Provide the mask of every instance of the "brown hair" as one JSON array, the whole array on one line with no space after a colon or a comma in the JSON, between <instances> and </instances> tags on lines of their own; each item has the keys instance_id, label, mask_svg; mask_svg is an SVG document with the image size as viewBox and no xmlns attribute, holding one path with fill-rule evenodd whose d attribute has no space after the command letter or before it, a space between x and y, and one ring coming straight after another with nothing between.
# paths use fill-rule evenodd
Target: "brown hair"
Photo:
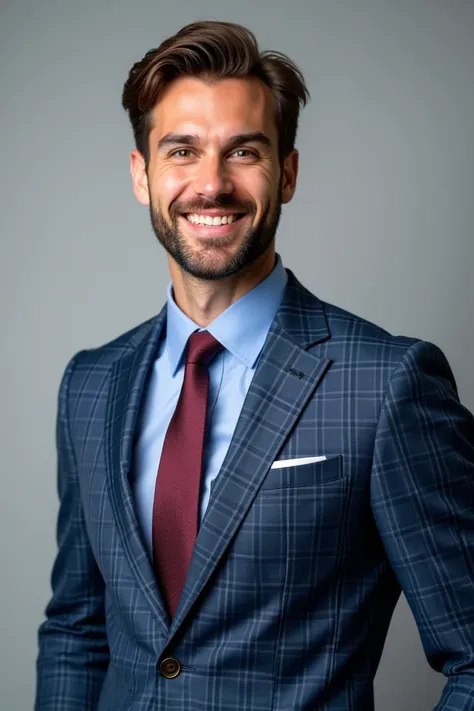
<instances>
[{"instance_id":1,"label":"brown hair","mask_svg":"<svg viewBox=\"0 0 474 711\"><path fill-rule=\"evenodd\" d=\"M260 53L255 35L244 26L227 22L203 21L186 25L175 35L167 39L158 47L147 52L141 61L134 64L124 85L122 96L122 106L128 113L133 130L136 147L143 155L147 164L149 156L148 139L150 128L149 117L165 89L174 79L184 76L197 76L207 80L226 78L259 78L271 89L276 102L276 121L279 137L279 149L280 163L294 147L300 107L305 105L310 96L303 77L297 66L285 55L276 51L267 51Z\"/></svg>"}]
</instances>

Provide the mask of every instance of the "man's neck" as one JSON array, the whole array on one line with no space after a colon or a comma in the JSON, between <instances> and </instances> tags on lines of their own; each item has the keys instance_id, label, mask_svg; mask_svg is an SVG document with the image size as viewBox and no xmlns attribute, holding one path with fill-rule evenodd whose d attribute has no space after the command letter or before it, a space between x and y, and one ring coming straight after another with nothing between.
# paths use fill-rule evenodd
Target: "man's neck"
<instances>
[{"instance_id":1,"label":"man's neck","mask_svg":"<svg viewBox=\"0 0 474 711\"><path fill-rule=\"evenodd\" d=\"M168 258L173 290L173 296L176 304L187 316L202 328L206 327L232 304L239 299L265 279L275 266L275 253L274 248L270 248L261 258L240 272L221 280L210 280L198 279L186 272L170 257Z\"/></svg>"}]
</instances>

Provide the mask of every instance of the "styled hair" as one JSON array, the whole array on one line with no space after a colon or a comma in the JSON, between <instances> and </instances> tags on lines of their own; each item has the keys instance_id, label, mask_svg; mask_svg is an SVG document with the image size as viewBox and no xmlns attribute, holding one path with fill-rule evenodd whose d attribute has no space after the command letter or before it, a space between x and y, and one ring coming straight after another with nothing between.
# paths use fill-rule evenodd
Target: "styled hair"
<instances>
[{"instance_id":1,"label":"styled hair","mask_svg":"<svg viewBox=\"0 0 474 711\"><path fill-rule=\"evenodd\" d=\"M310 95L301 72L294 62L278 51L260 51L254 34L242 25L227 22L211 21L202 21L187 25L174 35L163 41L159 47L148 51L141 61L134 64L123 87L122 106L128 113L133 131L136 148L143 154L147 165L149 157L148 137L151 127L150 116L167 86L175 79L186 76L198 77L210 82L223 78L258 78L270 88L275 99L276 109L276 123L279 139L279 157L281 162L294 147L297 129L300 106L305 106Z\"/></svg>"}]
</instances>

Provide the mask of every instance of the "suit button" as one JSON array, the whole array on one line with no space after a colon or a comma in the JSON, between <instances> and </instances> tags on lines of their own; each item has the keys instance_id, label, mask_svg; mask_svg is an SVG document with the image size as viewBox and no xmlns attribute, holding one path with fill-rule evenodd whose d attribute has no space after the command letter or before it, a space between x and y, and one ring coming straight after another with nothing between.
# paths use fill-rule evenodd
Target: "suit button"
<instances>
[{"instance_id":1,"label":"suit button","mask_svg":"<svg viewBox=\"0 0 474 711\"><path fill-rule=\"evenodd\" d=\"M163 676L170 679L177 677L181 671L181 665L177 659L171 658L166 658L161 662L160 667L160 671Z\"/></svg>"}]
</instances>

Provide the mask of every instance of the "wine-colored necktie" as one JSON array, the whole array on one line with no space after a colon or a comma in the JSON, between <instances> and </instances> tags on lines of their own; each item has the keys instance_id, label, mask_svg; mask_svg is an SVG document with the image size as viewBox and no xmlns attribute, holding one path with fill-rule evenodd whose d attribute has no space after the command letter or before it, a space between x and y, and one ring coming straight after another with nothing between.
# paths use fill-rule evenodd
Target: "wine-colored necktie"
<instances>
[{"instance_id":1,"label":"wine-colored necktie","mask_svg":"<svg viewBox=\"0 0 474 711\"><path fill-rule=\"evenodd\" d=\"M153 558L165 601L171 616L175 614L187 574L198 529L199 504L203 448L205 432L209 380L208 364L223 346L208 331L194 332L188 340L182 389L165 437L155 487L152 528Z\"/></svg>"}]
</instances>

